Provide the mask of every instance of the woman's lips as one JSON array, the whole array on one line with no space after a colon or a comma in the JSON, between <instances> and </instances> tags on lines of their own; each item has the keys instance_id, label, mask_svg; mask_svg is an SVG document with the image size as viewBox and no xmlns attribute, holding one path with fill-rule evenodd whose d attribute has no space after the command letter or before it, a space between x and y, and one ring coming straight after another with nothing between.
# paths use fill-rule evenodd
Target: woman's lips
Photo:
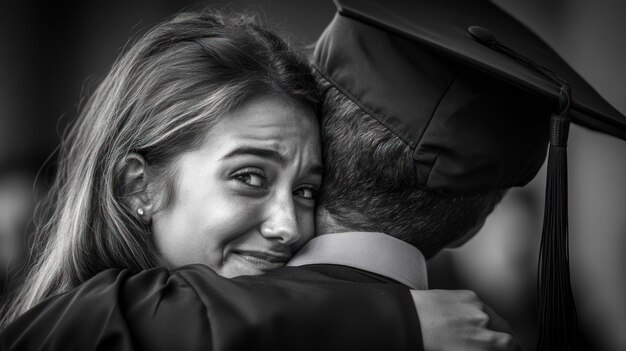
<instances>
[{"instance_id":1,"label":"woman's lips","mask_svg":"<svg viewBox=\"0 0 626 351\"><path fill-rule=\"evenodd\" d=\"M253 265L253 266L261 271L265 272L279 268L283 267L291 257L290 255L279 253L261 251L247 250L237 250L233 252L233 253L244 259L247 262Z\"/></svg>"}]
</instances>

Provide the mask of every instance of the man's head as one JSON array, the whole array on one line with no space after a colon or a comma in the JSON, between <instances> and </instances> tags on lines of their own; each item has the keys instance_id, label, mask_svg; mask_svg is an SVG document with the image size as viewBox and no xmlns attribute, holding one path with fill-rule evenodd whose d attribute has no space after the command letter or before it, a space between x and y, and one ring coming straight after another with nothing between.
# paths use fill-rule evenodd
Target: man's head
<instances>
[{"instance_id":1,"label":"man's head","mask_svg":"<svg viewBox=\"0 0 626 351\"><path fill-rule=\"evenodd\" d=\"M545 160L549 129L549 101L540 101L533 95L444 54L405 35L395 35L399 30L389 31L352 17L337 15L317 42L314 57L323 92L322 140L327 176L321 198L318 225L318 232L349 230L378 231L383 232L415 245L428 258L450 244L461 242L475 233L502 197L505 189L526 184L534 177Z\"/></svg>"},{"instance_id":2,"label":"man's head","mask_svg":"<svg viewBox=\"0 0 626 351\"><path fill-rule=\"evenodd\" d=\"M420 249L426 257L430 257L482 224L504 194L502 190L470 196L463 196L448 198L423 189L418 183L411 148L391 131L365 112L324 78L320 76L319 80L323 90L322 127L321 131L326 176L320 197L317 226L319 233L357 230L383 232L409 243Z\"/></svg>"}]
</instances>

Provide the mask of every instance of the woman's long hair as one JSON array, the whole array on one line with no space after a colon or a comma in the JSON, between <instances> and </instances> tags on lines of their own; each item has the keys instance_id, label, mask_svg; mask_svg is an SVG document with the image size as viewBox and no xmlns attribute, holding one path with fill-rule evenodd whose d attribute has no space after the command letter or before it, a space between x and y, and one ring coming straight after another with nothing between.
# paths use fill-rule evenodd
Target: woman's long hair
<instances>
[{"instance_id":1,"label":"woman's long hair","mask_svg":"<svg viewBox=\"0 0 626 351\"><path fill-rule=\"evenodd\" d=\"M4 326L47 297L67 291L107 268L120 268L135 271L159 266L160 259L151 240L149 229L125 203L121 186L126 156L133 151L141 154L147 162L147 176L156 180L170 196L176 173L169 167L176 156L201 144L208 128L215 124L223 114L236 108L252 97L267 94L283 94L316 106L317 91L306 59L276 35L258 25L248 16L227 16L206 11L195 13L183 13L157 26L144 35L121 56L81 110L79 117L62 142L59 153L57 174L51 189L37 215L35 247L30 269L23 284L6 305L0 326Z\"/></svg>"}]
</instances>

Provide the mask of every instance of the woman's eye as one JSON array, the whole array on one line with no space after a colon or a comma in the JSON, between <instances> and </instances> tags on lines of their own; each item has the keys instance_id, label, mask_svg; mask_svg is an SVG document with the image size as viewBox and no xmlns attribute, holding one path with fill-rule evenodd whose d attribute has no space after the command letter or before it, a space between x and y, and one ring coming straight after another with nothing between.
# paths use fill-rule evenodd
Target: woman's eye
<instances>
[{"instance_id":1,"label":"woman's eye","mask_svg":"<svg viewBox=\"0 0 626 351\"><path fill-rule=\"evenodd\" d=\"M261 170L257 169L245 169L240 171L233 175L233 178L240 182L252 187L266 188L267 177Z\"/></svg>"},{"instance_id":2,"label":"woman's eye","mask_svg":"<svg viewBox=\"0 0 626 351\"><path fill-rule=\"evenodd\" d=\"M249 185L257 187L262 187L264 184L264 178L263 180L260 176L253 174L244 174L246 175L241 175L237 177L238 180Z\"/></svg>"},{"instance_id":3,"label":"woman's eye","mask_svg":"<svg viewBox=\"0 0 626 351\"><path fill-rule=\"evenodd\" d=\"M317 191L312 188L304 187L298 189L294 191L294 195L307 199L315 199L317 195Z\"/></svg>"}]
</instances>

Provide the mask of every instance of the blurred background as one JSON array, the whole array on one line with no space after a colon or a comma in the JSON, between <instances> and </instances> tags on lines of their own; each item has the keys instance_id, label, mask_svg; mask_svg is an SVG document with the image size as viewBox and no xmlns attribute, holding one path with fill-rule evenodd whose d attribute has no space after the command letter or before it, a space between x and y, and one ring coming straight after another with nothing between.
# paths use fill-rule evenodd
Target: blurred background
<instances>
[{"instance_id":1,"label":"blurred background","mask_svg":"<svg viewBox=\"0 0 626 351\"><path fill-rule=\"evenodd\" d=\"M282 32L298 44L312 44L335 13L332 1L278 0L204 2L181 0L129 0L45 2L8 0L0 3L0 240L1 288L5 287L10 275L24 258L28 250L26 229L38 195L43 192L54 171L53 165L43 170L39 187L33 185L42 164L53 152L63 132L76 116L79 104L106 73L129 40L164 19L186 8L200 8L206 6L258 13L261 20ZM626 142L573 126L569 141L570 221L570 265L582 334L580 350L626 350L626 208ZM479 234L462 248L444 252L429 262L431 288L464 288L476 290L484 301L509 322L522 340L525 349L533 349L536 337L535 283L545 184L545 168L529 186L510 191ZM617 0L493 0L501 7L531 28L550 45L608 101L622 113L626 113L626 2Z\"/></svg>"}]
</instances>

